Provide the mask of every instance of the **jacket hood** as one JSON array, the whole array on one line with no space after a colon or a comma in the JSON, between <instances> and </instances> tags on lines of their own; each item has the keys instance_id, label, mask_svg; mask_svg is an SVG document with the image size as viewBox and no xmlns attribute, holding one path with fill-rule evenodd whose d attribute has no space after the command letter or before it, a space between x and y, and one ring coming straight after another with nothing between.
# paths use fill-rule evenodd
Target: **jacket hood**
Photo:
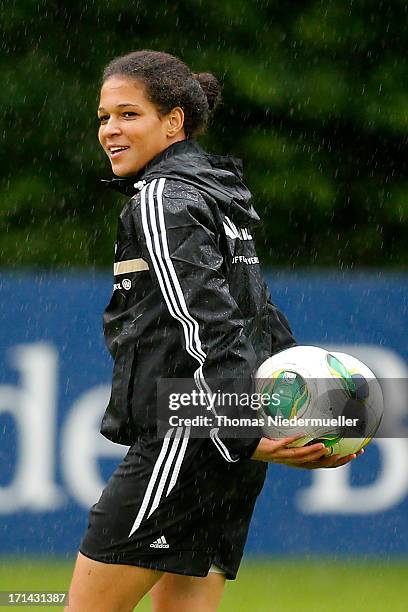
<instances>
[{"instance_id":1,"label":"jacket hood","mask_svg":"<svg viewBox=\"0 0 408 612\"><path fill-rule=\"evenodd\" d=\"M149 181L155 178L167 178L176 179L192 185L209 195L232 221L240 225L252 225L259 222L259 218L251 203L251 194L243 182L242 177L242 160L233 157L210 155L194 140L184 140L170 146L149 162L145 168L133 177L115 178L109 181L101 181L106 185L113 188L130 197L140 190L139 181Z\"/></svg>"}]
</instances>

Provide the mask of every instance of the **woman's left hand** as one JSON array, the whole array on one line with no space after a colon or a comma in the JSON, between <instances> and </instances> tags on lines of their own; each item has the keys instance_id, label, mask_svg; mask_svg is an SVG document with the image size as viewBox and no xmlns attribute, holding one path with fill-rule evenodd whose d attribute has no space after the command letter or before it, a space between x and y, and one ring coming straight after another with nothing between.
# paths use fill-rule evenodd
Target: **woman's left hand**
<instances>
[{"instance_id":1,"label":"woman's left hand","mask_svg":"<svg viewBox=\"0 0 408 612\"><path fill-rule=\"evenodd\" d=\"M286 464L292 467L299 467L307 469L332 468L336 468L345 465L354 459L358 456L364 454L364 449L362 449L356 453L352 454L342 457L339 455L333 455L316 460L308 463L304 463L300 465L296 464Z\"/></svg>"}]
</instances>

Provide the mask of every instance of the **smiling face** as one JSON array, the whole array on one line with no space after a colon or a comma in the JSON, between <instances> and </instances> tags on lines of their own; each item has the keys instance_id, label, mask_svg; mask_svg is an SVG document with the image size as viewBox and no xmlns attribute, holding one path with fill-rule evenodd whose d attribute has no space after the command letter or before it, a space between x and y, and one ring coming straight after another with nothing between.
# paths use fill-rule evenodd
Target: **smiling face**
<instances>
[{"instance_id":1,"label":"smiling face","mask_svg":"<svg viewBox=\"0 0 408 612\"><path fill-rule=\"evenodd\" d=\"M133 175L140 171L150 160L174 143L186 139L183 126L184 118L182 109L177 107L165 115L160 115L154 104L147 98L143 84L136 80L120 76L112 76L102 85L98 113L100 124L98 135L99 140L104 150L110 159L113 173L120 177L124 177Z\"/></svg>"}]
</instances>

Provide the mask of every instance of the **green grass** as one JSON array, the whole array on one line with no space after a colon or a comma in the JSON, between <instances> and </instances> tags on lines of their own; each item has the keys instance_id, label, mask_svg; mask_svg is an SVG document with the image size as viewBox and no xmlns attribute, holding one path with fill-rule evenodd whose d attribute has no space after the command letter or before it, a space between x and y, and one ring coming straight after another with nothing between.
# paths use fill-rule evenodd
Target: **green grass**
<instances>
[{"instance_id":1,"label":"green grass","mask_svg":"<svg viewBox=\"0 0 408 612\"><path fill-rule=\"evenodd\" d=\"M219 612L317 612L330 610L330 612L405 612L408 608L408 561L389 561L365 562L356 560L334 562L327 559L319 561L295 561L274 559L270 561L248 561L243 565L235 582L228 582ZM1 559L0 564L0 590L44 590L67 591L72 569L72 562L54 561L50 562L20 561ZM147 597L137 609L143 612L150 610L149 602ZM0 610L15 610L32 609L27 606L5 606ZM32 610L58 610L54 607L34 606Z\"/></svg>"}]
</instances>

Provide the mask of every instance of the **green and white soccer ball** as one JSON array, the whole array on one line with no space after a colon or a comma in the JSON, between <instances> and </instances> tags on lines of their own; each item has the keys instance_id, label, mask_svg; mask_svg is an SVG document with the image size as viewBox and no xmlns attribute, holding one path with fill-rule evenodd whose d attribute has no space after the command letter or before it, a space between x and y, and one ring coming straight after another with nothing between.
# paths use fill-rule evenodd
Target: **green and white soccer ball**
<instances>
[{"instance_id":1,"label":"green and white soccer ball","mask_svg":"<svg viewBox=\"0 0 408 612\"><path fill-rule=\"evenodd\" d=\"M279 353L266 360L259 368L256 374L256 391L263 396L261 415L264 424L262 429L265 436L274 439L301 434L305 435L295 442L291 446L300 446L321 442L335 454L342 456L355 453L369 443L380 425L383 413L383 397L380 385L373 372L361 361L346 353L330 352L316 346L295 346Z\"/></svg>"}]
</instances>

